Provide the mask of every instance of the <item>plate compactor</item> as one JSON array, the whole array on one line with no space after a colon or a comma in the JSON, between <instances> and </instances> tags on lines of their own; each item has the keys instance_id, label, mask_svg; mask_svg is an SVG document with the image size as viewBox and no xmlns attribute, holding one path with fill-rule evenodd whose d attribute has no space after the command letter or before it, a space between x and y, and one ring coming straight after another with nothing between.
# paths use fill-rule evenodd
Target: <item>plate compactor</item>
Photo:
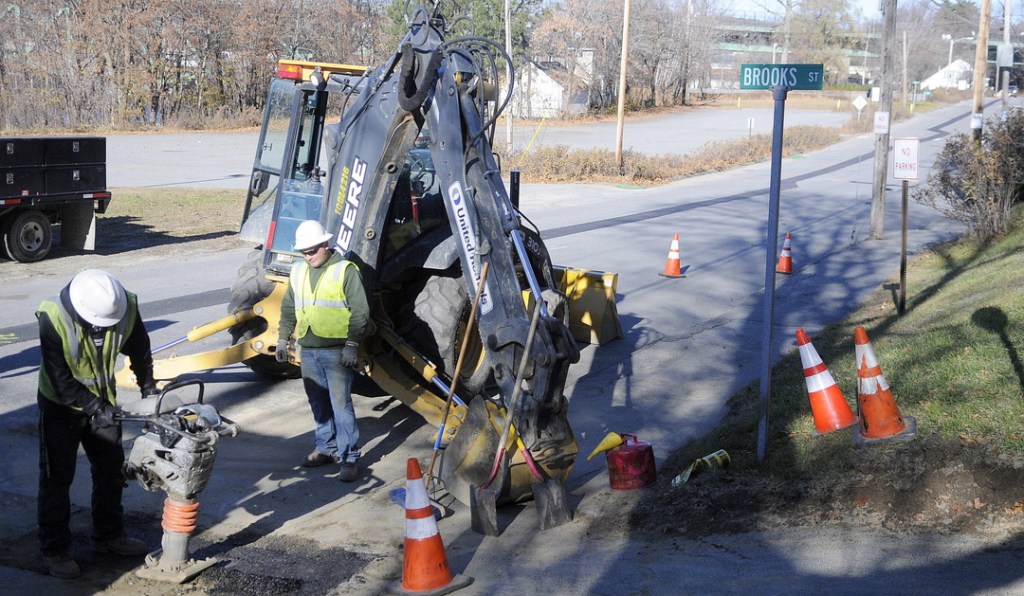
<instances>
[{"instance_id":1,"label":"plate compactor","mask_svg":"<svg viewBox=\"0 0 1024 596\"><path fill-rule=\"evenodd\" d=\"M143 433L135 439L125 466L126 478L136 480L147 491L163 490L166 494L162 518L163 535L160 549L147 555L145 565L135 573L145 579L181 583L187 582L218 561L212 558L198 561L190 559L189 540L196 527L199 505L196 497L206 486L212 473L217 444L223 436L236 436L240 430L237 424L220 415L214 406L203 403L204 384L198 380L187 380L168 385L158 397L144 399L124 405L118 417L123 422L143 422ZM194 402L181 400L182 390L193 385L199 393Z\"/></svg>"}]
</instances>

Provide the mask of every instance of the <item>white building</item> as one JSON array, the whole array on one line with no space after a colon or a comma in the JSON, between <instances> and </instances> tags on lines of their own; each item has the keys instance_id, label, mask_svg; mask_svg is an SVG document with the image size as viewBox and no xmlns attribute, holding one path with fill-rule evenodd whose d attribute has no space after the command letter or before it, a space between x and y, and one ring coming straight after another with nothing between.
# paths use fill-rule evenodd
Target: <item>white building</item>
<instances>
[{"instance_id":1,"label":"white building","mask_svg":"<svg viewBox=\"0 0 1024 596\"><path fill-rule=\"evenodd\" d=\"M565 88L549 74L547 69L532 61L516 72L517 78L515 87L513 91L512 105L513 113L517 118L536 118L555 117L560 115L565 105Z\"/></svg>"},{"instance_id":2,"label":"white building","mask_svg":"<svg viewBox=\"0 0 1024 596\"><path fill-rule=\"evenodd\" d=\"M531 61L525 66L517 69L512 101L513 114L518 118L534 118L557 117L585 113L588 107L588 95L587 88L591 82L593 73L594 51L588 48L575 49L571 74L563 61L555 59L547 61Z\"/></svg>"},{"instance_id":3,"label":"white building","mask_svg":"<svg viewBox=\"0 0 1024 596\"><path fill-rule=\"evenodd\" d=\"M921 88L927 90L940 89L959 89L963 90L968 88L972 77L973 69L969 63L961 59L957 59L922 81L921 82Z\"/></svg>"}]
</instances>

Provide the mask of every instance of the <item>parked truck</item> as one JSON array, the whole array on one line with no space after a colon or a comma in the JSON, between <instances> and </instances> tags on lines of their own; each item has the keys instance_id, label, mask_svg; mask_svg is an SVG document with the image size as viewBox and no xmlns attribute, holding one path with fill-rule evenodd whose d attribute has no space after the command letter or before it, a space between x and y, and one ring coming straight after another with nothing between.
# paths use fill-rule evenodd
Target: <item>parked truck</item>
<instances>
[{"instance_id":1,"label":"parked truck","mask_svg":"<svg viewBox=\"0 0 1024 596\"><path fill-rule=\"evenodd\" d=\"M0 138L0 257L22 262L34 262L45 258L51 249L54 235L53 226L59 223L61 243L66 248L91 250L95 248L95 215L105 212L112 195L106 189L106 139L102 137L19 137L15 138Z\"/></svg>"}]
</instances>

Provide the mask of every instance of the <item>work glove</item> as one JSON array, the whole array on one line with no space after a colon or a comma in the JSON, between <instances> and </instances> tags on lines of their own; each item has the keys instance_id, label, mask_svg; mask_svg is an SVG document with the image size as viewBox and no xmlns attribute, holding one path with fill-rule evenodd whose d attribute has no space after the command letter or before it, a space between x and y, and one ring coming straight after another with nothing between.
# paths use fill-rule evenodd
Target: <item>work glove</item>
<instances>
[{"instance_id":1,"label":"work glove","mask_svg":"<svg viewBox=\"0 0 1024 596\"><path fill-rule=\"evenodd\" d=\"M160 390L157 388L155 383L147 383L141 390L141 395L142 399L158 396L160 394Z\"/></svg>"},{"instance_id":2,"label":"work glove","mask_svg":"<svg viewBox=\"0 0 1024 596\"><path fill-rule=\"evenodd\" d=\"M356 369L358 365L358 344L351 342L347 342L341 353L341 364L348 368Z\"/></svg>"},{"instance_id":3,"label":"work glove","mask_svg":"<svg viewBox=\"0 0 1024 596\"><path fill-rule=\"evenodd\" d=\"M286 340L280 340L277 345L275 353L275 358L277 362L285 363L289 362L289 357L288 352L289 342Z\"/></svg>"},{"instance_id":4,"label":"work glove","mask_svg":"<svg viewBox=\"0 0 1024 596\"><path fill-rule=\"evenodd\" d=\"M117 409L108 403L97 400L96 408L92 412L90 416L90 422L94 429L102 429L116 426L117 422L114 417L117 413Z\"/></svg>"}]
</instances>

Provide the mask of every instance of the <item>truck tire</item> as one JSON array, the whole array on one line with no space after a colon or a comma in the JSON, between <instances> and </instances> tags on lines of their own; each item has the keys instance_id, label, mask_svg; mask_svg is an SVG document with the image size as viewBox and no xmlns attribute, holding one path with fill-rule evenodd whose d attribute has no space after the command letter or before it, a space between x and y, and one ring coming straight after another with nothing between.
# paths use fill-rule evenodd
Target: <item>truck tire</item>
<instances>
[{"instance_id":1,"label":"truck tire","mask_svg":"<svg viewBox=\"0 0 1024 596\"><path fill-rule=\"evenodd\" d=\"M52 230L48 219L41 211L32 209L7 216L0 225L0 238L3 244L4 250L11 259L21 262L35 262L44 259L52 247Z\"/></svg>"},{"instance_id":2,"label":"truck tire","mask_svg":"<svg viewBox=\"0 0 1024 596\"><path fill-rule=\"evenodd\" d=\"M412 333L417 346L449 376L454 373L471 307L471 302L461 277L431 276L416 297L413 311L416 319ZM491 373L478 333L473 335L467 350L456 390L459 394L473 396L486 390Z\"/></svg>"},{"instance_id":3,"label":"truck tire","mask_svg":"<svg viewBox=\"0 0 1024 596\"><path fill-rule=\"evenodd\" d=\"M236 279L231 288L231 299L228 306L228 312L231 313L250 308L273 291L275 283L266 279L262 265L262 249L254 249L239 268ZM258 374L271 379L292 379L299 378L301 374L300 368L294 364L278 362L273 356L261 354L242 361L245 365ZM233 326L229 329L234 344L248 340L266 331L268 322L260 316Z\"/></svg>"},{"instance_id":4,"label":"truck tire","mask_svg":"<svg viewBox=\"0 0 1024 596\"><path fill-rule=\"evenodd\" d=\"M0 259L10 260L14 260L7 250L3 235L3 230L5 226L5 218L0 215Z\"/></svg>"}]
</instances>

